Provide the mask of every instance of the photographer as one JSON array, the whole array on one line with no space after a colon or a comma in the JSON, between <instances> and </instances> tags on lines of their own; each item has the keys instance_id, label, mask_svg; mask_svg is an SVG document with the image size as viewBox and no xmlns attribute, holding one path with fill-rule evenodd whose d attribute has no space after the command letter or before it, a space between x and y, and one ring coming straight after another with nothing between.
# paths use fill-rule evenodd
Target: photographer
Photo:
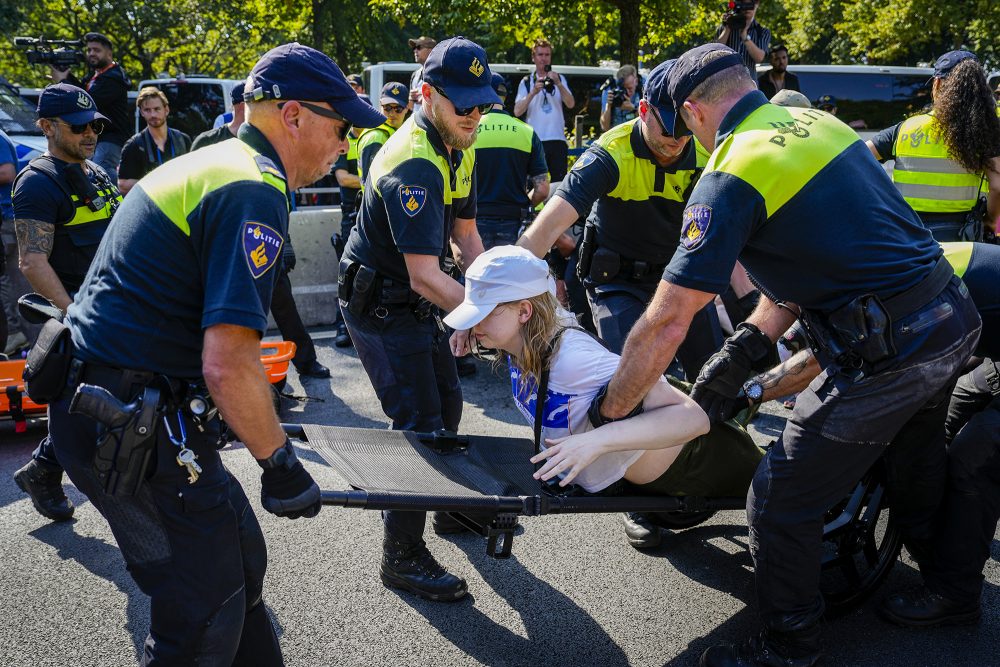
<instances>
[{"instance_id":1,"label":"photographer","mask_svg":"<svg viewBox=\"0 0 1000 667\"><path fill-rule=\"evenodd\" d=\"M600 124L602 131L606 131L613 127L634 119L637 115L638 106L642 93L637 72L633 65L623 65L616 73L614 82L610 81L602 91Z\"/></svg>"},{"instance_id":2,"label":"photographer","mask_svg":"<svg viewBox=\"0 0 1000 667\"><path fill-rule=\"evenodd\" d=\"M551 69L552 45L548 40L541 38L535 41L532 50L532 60L537 70L522 79L519 85L513 113L518 117L524 116L524 121L533 127L542 142L552 182L560 181L566 176L568 149L565 136L565 123L563 106L571 110L576 104L564 77Z\"/></svg>"},{"instance_id":3,"label":"photographer","mask_svg":"<svg viewBox=\"0 0 1000 667\"><path fill-rule=\"evenodd\" d=\"M771 37L770 30L756 22L755 16L760 0L731 0L728 4L729 9L723 14L722 25L718 28L716 42L727 45L738 53L754 79L756 80L755 66L763 61L768 53Z\"/></svg>"},{"instance_id":4,"label":"photographer","mask_svg":"<svg viewBox=\"0 0 1000 667\"><path fill-rule=\"evenodd\" d=\"M111 41L103 34L92 32L84 36L87 63L92 71L80 82L69 70L51 69L51 78L54 83L65 82L85 89L94 100L100 113L110 120L108 126L99 138L93 161L100 165L116 185L122 148L126 140L132 135L133 117L127 96L131 83L123 69L114 61Z\"/></svg>"}]
</instances>

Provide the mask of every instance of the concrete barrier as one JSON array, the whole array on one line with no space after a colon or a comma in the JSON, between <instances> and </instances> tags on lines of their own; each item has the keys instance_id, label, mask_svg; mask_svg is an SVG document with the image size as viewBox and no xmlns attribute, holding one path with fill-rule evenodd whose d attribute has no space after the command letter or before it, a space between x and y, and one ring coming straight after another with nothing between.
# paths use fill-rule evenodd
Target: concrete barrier
<instances>
[{"instance_id":1,"label":"concrete barrier","mask_svg":"<svg viewBox=\"0 0 1000 667\"><path fill-rule=\"evenodd\" d=\"M337 304L338 259L329 238L340 231L341 212L339 208L293 211L290 216L289 230L297 261L296 267L289 275L295 300L300 314L306 326L328 326L334 323ZM275 328L273 318L269 318L269 328Z\"/></svg>"}]
</instances>

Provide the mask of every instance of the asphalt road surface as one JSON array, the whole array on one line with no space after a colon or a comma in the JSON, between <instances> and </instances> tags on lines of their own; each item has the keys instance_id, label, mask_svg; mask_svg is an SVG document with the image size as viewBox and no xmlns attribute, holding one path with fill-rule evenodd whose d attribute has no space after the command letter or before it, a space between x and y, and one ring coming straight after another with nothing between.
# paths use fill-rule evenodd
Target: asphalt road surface
<instances>
[{"instance_id":1,"label":"asphalt road surface","mask_svg":"<svg viewBox=\"0 0 1000 667\"><path fill-rule=\"evenodd\" d=\"M266 534L270 558L265 593L288 666L598 665L696 665L700 652L717 641L739 641L757 628L745 514L740 511L721 512L701 527L669 533L661 549L640 554L625 543L619 515L571 515L524 518L509 561L487 558L484 539L471 535L441 538L426 530L429 548L448 569L468 579L470 596L454 604L434 604L382 587L377 573L381 536L378 512L325 507L316 519L291 521L274 517L259 509L259 469L240 445L223 451L224 461L246 488ZM75 487L66 486L77 508L74 521L53 524L38 515L10 478L44 434L44 423L35 423L26 435L15 435L10 422L0 422L0 667L134 665L148 627L148 600L131 581L106 523ZM824 623L825 665L1000 665L1000 542L994 542L993 557L987 564L983 622L977 627L909 630L883 623L874 611L877 599L886 593L920 582L912 562L903 556L873 600L848 615ZM290 392L317 400L286 401L282 421L382 428L388 424L354 353L335 349L328 334L317 333L320 360L334 371L332 381L300 380L290 372ZM510 397L508 381L481 362L477 376L463 380L466 400L463 433L531 437ZM304 445L299 456L324 489L344 488L344 482ZM751 428L761 443L777 437L784 409L773 403Z\"/></svg>"}]
</instances>

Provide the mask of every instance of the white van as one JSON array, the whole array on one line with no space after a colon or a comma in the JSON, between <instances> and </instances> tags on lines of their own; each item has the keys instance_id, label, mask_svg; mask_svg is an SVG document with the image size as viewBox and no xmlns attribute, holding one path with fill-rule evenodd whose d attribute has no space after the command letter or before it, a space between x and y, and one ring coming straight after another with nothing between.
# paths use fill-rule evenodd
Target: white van
<instances>
[{"instance_id":1,"label":"white van","mask_svg":"<svg viewBox=\"0 0 1000 667\"><path fill-rule=\"evenodd\" d=\"M570 145L570 154L580 154L589 143L601 133L599 124L601 88L616 72L616 68L583 66L555 65L554 70L565 77L576 102L576 108L565 113L567 134L573 138ZM409 86L411 74L419 66L415 63L384 62L366 67L362 73L365 89L376 106L378 93L384 84L393 81ZM533 64L490 63L491 70L506 77L510 93L505 107L512 112L520 81L535 69ZM581 131L576 131L579 123Z\"/></svg>"},{"instance_id":2,"label":"white van","mask_svg":"<svg viewBox=\"0 0 1000 667\"><path fill-rule=\"evenodd\" d=\"M139 83L139 90L147 86L155 86L166 94L170 107L169 126L187 134L193 139L199 134L212 128L217 116L232 112L231 90L241 80L233 79L218 79L191 75L193 76L144 80ZM136 108L136 133L146 126Z\"/></svg>"}]
</instances>

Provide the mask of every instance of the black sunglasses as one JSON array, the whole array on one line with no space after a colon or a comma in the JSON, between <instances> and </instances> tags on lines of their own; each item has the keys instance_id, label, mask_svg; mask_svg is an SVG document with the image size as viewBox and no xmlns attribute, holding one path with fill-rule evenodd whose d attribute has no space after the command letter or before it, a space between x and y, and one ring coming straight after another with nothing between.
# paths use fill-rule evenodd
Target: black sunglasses
<instances>
[{"instance_id":1,"label":"black sunglasses","mask_svg":"<svg viewBox=\"0 0 1000 667\"><path fill-rule=\"evenodd\" d=\"M493 103L485 103L466 108L459 108L453 104L455 114L462 117L469 116L474 110L478 109L481 115L487 114L493 108ZM434 85L434 88L440 95L446 99L450 99L444 91Z\"/></svg>"},{"instance_id":2,"label":"black sunglasses","mask_svg":"<svg viewBox=\"0 0 1000 667\"><path fill-rule=\"evenodd\" d=\"M341 121L345 124L337 129L337 135L341 141L347 140L348 135L352 127L352 123L339 113L321 106L302 101L297 100L298 104L316 114L329 119ZM288 102L284 101L278 104L276 108L281 109Z\"/></svg>"},{"instance_id":3,"label":"black sunglasses","mask_svg":"<svg viewBox=\"0 0 1000 667\"><path fill-rule=\"evenodd\" d=\"M94 120L87 123L79 124L72 124L67 122L60 118L54 118L52 120L67 126L73 134L78 135L84 134L89 126L95 134L99 135L104 131L105 125L103 121L98 120Z\"/></svg>"},{"instance_id":4,"label":"black sunglasses","mask_svg":"<svg viewBox=\"0 0 1000 667\"><path fill-rule=\"evenodd\" d=\"M649 109L652 114L656 119L661 129L661 134L665 137L673 137L672 133L668 131L658 111L654 106L650 105Z\"/></svg>"},{"instance_id":5,"label":"black sunglasses","mask_svg":"<svg viewBox=\"0 0 1000 667\"><path fill-rule=\"evenodd\" d=\"M389 113L400 113L406 110L406 107L395 104L389 105L382 105L383 111Z\"/></svg>"}]
</instances>

